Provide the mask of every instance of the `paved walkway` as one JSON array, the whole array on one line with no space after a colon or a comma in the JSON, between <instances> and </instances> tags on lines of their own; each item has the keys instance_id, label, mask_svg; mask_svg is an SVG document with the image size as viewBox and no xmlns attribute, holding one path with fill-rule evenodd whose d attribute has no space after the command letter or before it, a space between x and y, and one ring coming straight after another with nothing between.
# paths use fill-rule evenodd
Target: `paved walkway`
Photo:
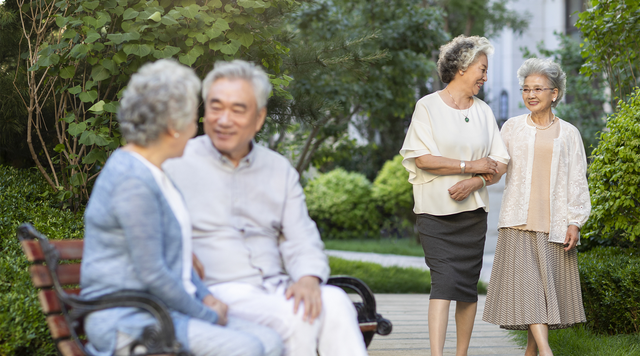
<instances>
[{"instance_id":1,"label":"paved walkway","mask_svg":"<svg viewBox=\"0 0 640 356\"><path fill-rule=\"evenodd\" d=\"M427 316L429 294L376 294L376 299L378 312L393 322L393 332L387 336L376 335L369 347L369 356L428 356L430 351ZM480 296L474 329L468 353L469 356L480 355L501 355L505 356L524 355L524 350L513 343L508 336L507 331L481 320L484 308L485 296ZM455 302L452 302L449 317L449 325L447 331L447 339L445 343L444 355L455 355L455 323L454 318Z\"/></svg>"}]
</instances>

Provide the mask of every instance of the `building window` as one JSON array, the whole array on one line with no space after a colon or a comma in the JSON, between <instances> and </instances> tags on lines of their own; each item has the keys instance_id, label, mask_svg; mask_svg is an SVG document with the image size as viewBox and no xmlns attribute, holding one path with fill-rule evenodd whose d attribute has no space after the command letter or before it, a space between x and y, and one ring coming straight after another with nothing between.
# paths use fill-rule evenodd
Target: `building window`
<instances>
[{"instance_id":1,"label":"building window","mask_svg":"<svg viewBox=\"0 0 640 356\"><path fill-rule=\"evenodd\" d=\"M502 90L499 101L498 126L499 124L500 128L504 122L506 122L509 117L509 98L508 94L506 90Z\"/></svg>"}]
</instances>

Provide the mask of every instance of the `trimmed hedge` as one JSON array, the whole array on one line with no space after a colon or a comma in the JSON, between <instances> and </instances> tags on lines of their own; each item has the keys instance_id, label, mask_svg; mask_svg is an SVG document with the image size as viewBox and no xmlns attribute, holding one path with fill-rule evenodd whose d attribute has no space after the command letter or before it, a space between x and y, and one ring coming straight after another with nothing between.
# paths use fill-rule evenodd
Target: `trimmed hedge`
<instances>
[{"instance_id":1,"label":"trimmed hedge","mask_svg":"<svg viewBox=\"0 0 640 356\"><path fill-rule=\"evenodd\" d=\"M29 222L51 239L72 238L82 238L83 234L82 211L76 214L60 209L52 191L36 170L19 170L8 167L0 166L0 331L0 355L57 355L56 351L39 304L36 290L32 285L28 270L28 263L22 251L16 235L16 229L21 223Z\"/></svg>"},{"instance_id":2,"label":"trimmed hedge","mask_svg":"<svg viewBox=\"0 0 640 356\"><path fill-rule=\"evenodd\" d=\"M640 256L637 251L623 249L616 247L597 247L589 251L579 254L579 268L581 281L583 301L588 325L596 332L610 335L640 333Z\"/></svg>"},{"instance_id":3,"label":"trimmed hedge","mask_svg":"<svg viewBox=\"0 0 640 356\"><path fill-rule=\"evenodd\" d=\"M304 189L310 216L316 223L324 239L341 239L379 237L381 222L381 216L377 209L375 201L372 197L372 185L363 174L347 172L342 167L321 175L308 183Z\"/></svg>"},{"instance_id":4,"label":"trimmed hedge","mask_svg":"<svg viewBox=\"0 0 640 356\"><path fill-rule=\"evenodd\" d=\"M640 89L636 88L633 94L628 98L627 102L620 101L618 111L609 117L606 126L608 132L602 133L598 147L593 152L593 160L589 167L589 184L592 207L591 215L583 229L586 247L597 245L635 245L640 247L640 175Z\"/></svg>"}]
</instances>

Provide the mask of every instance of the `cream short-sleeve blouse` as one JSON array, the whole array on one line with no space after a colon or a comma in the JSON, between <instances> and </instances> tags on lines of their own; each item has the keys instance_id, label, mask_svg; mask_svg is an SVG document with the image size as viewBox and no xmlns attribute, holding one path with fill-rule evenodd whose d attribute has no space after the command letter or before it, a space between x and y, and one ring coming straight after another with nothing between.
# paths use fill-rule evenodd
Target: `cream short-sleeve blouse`
<instances>
[{"instance_id":1,"label":"cream short-sleeve blouse","mask_svg":"<svg viewBox=\"0 0 640 356\"><path fill-rule=\"evenodd\" d=\"M409 181L413 186L415 204L414 209L415 214L447 215L484 208L485 211L489 211L489 202L487 189L483 188L473 192L465 200L458 202L450 197L448 189L460 181L472 177L473 174L437 175L418 168L415 163L415 158L428 154L459 160L470 161L477 160L488 156L501 163L508 164L509 156L501 137L494 115L489 106L474 96L474 102L468 110L469 122L465 122L465 117L463 113L467 114L467 110L457 110L447 105L436 91L420 99L416 104L415 110L400 153L403 157L403 165L409 173Z\"/></svg>"}]
</instances>

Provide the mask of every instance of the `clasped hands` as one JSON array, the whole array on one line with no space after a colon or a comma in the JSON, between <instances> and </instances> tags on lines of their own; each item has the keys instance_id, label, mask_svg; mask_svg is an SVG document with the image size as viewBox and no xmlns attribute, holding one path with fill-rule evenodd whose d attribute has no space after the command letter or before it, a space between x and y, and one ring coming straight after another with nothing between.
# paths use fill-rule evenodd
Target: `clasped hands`
<instances>
[{"instance_id":1,"label":"clasped hands","mask_svg":"<svg viewBox=\"0 0 640 356\"><path fill-rule=\"evenodd\" d=\"M320 279L314 276L304 276L294 283L286 290L285 295L287 300L294 298L294 313L297 314L301 301L304 305L304 309L303 320L312 323L319 315L322 309L322 304L320 284ZM203 304L215 311L218 315L218 324L223 326L227 324L227 318L228 306L223 302L217 299L211 295L207 295L203 300ZM204 278L204 267L194 253L193 255L193 266L200 278Z\"/></svg>"},{"instance_id":2,"label":"clasped hands","mask_svg":"<svg viewBox=\"0 0 640 356\"><path fill-rule=\"evenodd\" d=\"M478 176L482 176L488 184L492 182L495 174L498 174L498 165L496 161L488 157L486 157L478 160L465 162L466 166L466 172L470 172L474 173ZM451 198L457 201L461 201L465 199L474 191L482 188L483 182L479 179L475 179L475 176L458 182L450 188L448 190Z\"/></svg>"}]
</instances>

